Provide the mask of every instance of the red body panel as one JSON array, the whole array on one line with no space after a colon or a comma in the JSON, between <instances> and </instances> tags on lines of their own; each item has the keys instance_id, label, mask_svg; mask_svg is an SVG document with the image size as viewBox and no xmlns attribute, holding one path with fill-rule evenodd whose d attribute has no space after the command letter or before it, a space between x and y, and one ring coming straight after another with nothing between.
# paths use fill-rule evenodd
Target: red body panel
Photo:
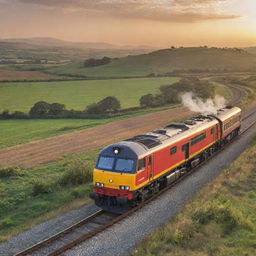
<instances>
[{"instance_id":1,"label":"red body panel","mask_svg":"<svg viewBox=\"0 0 256 256\"><path fill-rule=\"evenodd\" d=\"M216 127L215 125L207 129L201 131L178 142L174 144L171 144L161 149L154 152L153 155L154 169L153 167L154 173L154 177L156 176L165 170L170 169L174 166L181 162L185 160L185 154L182 150L182 145L183 145L190 142L192 138L201 133L206 132L206 138L202 141L192 146L189 143L189 154L190 156L195 154L211 144L217 141ZM177 152L173 155L170 154L170 149L175 146L177 147ZM215 128L213 134L211 134L211 128ZM219 130L219 125L218 128Z\"/></svg>"},{"instance_id":2,"label":"red body panel","mask_svg":"<svg viewBox=\"0 0 256 256\"><path fill-rule=\"evenodd\" d=\"M98 194L110 196L119 197L125 197L129 199L129 200L133 199L133 193L130 191L114 189L107 188L94 186L94 192Z\"/></svg>"}]
</instances>

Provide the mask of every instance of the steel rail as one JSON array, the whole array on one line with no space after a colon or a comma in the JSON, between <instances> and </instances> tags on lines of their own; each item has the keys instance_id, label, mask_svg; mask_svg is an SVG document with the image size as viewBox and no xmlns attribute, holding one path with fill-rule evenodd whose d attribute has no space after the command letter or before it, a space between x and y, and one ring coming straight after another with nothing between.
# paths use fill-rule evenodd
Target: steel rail
<instances>
[{"instance_id":1,"label":"steel rail","mask_svg":"<svg viewBox=\"0 0 256 256\"><path fill-rule=\"evenodd\" d=\"M125 218L137 211L143 207L150 202L154 200L184 179L189 176L195 171L197 170L207 162L214 157L220 153L228 146L234 141L240 137L238 136L233 138L230 142L226 144L220 149L198 165L175 181L167 186L156 194L152 196L139 205L133 208L125 213L102 225L72 241L50 253L48 256L54 256L59 255L64 252L70 249L84 241L96 235L106 229ZM31 247L15 255L18 256L25 256L30 254L45 246L46 246L63 237L67 234L73 231L89 222L95 218L101 215L106 212L104 210L100 210L85 218L77 223L49 238L43 241L38 243ZM246 133L251 127L255 125L256 121L255 119L254 121L241 131L240 135ZM242 118L242 121L244 121L256 113L256 109L255 111Z\"/></svg>"}]
</instances>

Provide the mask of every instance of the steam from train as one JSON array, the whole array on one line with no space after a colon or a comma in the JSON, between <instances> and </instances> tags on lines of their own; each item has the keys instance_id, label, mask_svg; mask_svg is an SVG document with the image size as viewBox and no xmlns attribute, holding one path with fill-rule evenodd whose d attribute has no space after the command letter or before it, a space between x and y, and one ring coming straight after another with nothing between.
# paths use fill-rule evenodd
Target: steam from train
<instances>
[{"instance_id":1,"label":"steam from train","mask_svg":"<svg viewBox=\"0 0 256 256\"><path fill-rule=\"evenodd\" d=\"M214 98L214 99L209 98L205 100L195 96L192 92L187 92L181 95L182 104L188 108L192 111L197 112L199 112L203 114L217 114L217 110L222 108L225 106L225 102L226 102L224 97L217 95Z\"/></svg>"}]
</instances>

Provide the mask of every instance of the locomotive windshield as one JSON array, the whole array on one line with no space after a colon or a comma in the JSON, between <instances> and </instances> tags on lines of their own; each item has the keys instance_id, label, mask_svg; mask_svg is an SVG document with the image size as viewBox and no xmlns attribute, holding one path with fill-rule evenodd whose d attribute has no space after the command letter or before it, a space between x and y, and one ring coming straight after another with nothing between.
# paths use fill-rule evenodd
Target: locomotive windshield
<instances>
[{"instance_id":1,"label":"locomotive windshield","mask_svg":"<svg viewBox=\"0 0 256 256\"><path fill-rule=\"evenodd\" d=\"M101 156L98 161L97 168L100 169L117 172L134 173L136 164L135 160L129 159L116 158L112 157Z\"/></svg>"}]
</instances>

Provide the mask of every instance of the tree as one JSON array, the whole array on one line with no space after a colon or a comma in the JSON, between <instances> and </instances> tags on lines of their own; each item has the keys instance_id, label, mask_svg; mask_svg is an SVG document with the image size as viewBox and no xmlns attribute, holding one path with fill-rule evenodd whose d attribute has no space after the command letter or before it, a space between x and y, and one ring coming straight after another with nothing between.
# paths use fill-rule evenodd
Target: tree
<instances>
[{"instance_id":1,"label":"tree","mask_svg":"<svg viewBox=\"0 0 256 256\"><path fill-rule=\"evenodd\" d=\"M59 115L63 113L65 109L65 105L63 104L57 103L54 103L50 104L49 114L52 115Z\"/></svg>"},{"instance_id":2,"label":"tree","mask_svg":"<svg viewBox=\"0 0 256 256\"><path fill-rule=\"evenodd\" d=\"M84 61L84 67L93 67L107 64L111 62L111 58L107 57L103 57L102 59L97 59L91 58Z\"/></svg>"},{"instance_id":3,"label":"tree","mask_svg":"<svg viewBox=\"0 0 256 256\"><path fill-rule=\"evenodd\" d=\"M149 94L142 96L140 99L140 105L143 107L153 107L154 105L154 95L150 94Z\"/></svg>"},{"instance_id":4,"label":"tree","mask_svg":"<svg viewBox=\"0 0 256 256\"><path fill-rule=\"evenodd\" d=\"M114 113L119 111L121 107L120 101L115 97L113 96L109 96L105 98L98 103L99 107L100 107L100 111L103 113Z\"/></svg>"},{"instance_id":5,"label":"tree","mask_svg":"<svg viewBox=\"0 0 256 256\"><path fill-rule=\"evenodd\" d=\"M50 106L50 104L46 102L42 101L38 101L40 102L35 103L33 107L30 110L29 115L33 116L34 117L40 117L45 116L49 114Z\"/></svg>"},{"instance_id":6,"label":"tree","mask_svg":"<svg viewBox=\"0 0 256 256\"><path fill-rule=\"evenodd\" d=\"M100 113L100 109L98 104L97 103L93 103L89 105L88 105L85 111L90 114L99 114Z\"/></svg>"},{"instance_id":7,"label":"tree","mask_svg":"<svg viewBox=\"0 0 256 256\"><path fill-rule=\"evenodd\" d=\"M86 111L87 113L94 114L98 114L113 113L118 112L121 108L120 102L119 101L116 97L110 96L107 97L97 103L94 103L87 106Z\"/></svg>"}]
</instances>

